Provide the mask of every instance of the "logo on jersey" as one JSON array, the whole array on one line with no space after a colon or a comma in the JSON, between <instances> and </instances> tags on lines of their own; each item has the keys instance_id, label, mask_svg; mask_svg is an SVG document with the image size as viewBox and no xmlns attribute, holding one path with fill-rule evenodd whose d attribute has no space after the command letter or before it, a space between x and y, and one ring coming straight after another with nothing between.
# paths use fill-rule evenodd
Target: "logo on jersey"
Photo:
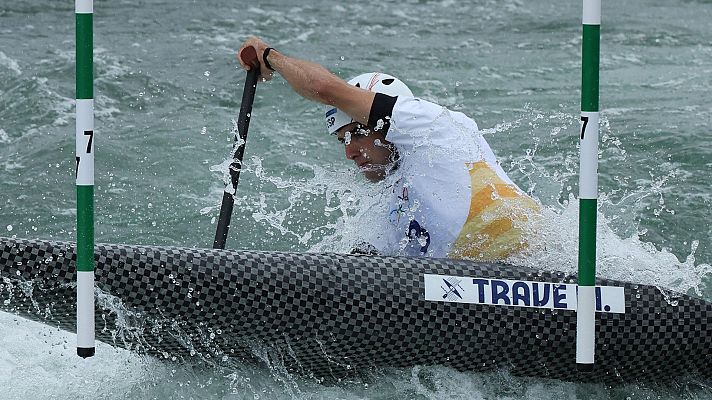
<instances>
[{"instance_id":1,"label":"logo on jersey","mask_svg":"<svg viewBox=\"0 0 712 400\"><path fill-rule=\"evenodd\" d=\"M405 186L403 186L401 195L396 196L398 197L397 207L390 211L389 216L390 222L396 226L400 221L400 217L404 214L410 209L411 205L409 199L408 192L408 188Z\"/></svg>"},{"instance_id":2,"label":"logo on jersey","mask_svg":"<svg viewBox=\"0 0 712 400\"><path fill-rule=\"evenodd\" d=\"M414 247L418 249L421 255L426 254L431 242L430 234L417 220L411 219L405 234L405 239ZM398 226L401 221L401 216L408 214L408 218L413 218L413 214L417 208L417 203L415 208L410 200L408 187L404 185L401 190L401 194L397 196L396 206L389 212L389 219L392 225Z\"/></svg>"}]
</instances>

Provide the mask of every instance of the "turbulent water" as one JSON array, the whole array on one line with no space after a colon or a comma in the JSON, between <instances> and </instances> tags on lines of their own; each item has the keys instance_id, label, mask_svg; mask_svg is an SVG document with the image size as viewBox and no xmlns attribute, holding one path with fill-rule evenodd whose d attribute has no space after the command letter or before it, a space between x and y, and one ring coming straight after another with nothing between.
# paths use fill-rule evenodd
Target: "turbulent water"
<instances>
[{"instance_id":1,"label":"turbulent water","mask_svg":"<svg viewBox=\"0 0 712 400\"><path fill-rule=\"evenodd\" d=\"M95 5L96 193L96 242L211 247L245 74L235 61L234 52L248 35L259 35L283 53L319 62L345 79L374 69L399 76L417 95L474 117L510 176L544 205L547 224L540 237L547 250L513 262L542 268L574 271L576 261L581 2L500 0L383 2L370 0L357 4L322 1L249 3L237 1L103 1ZM601 101L599 273L603 276L672 288L712 300L712 190L708 187L712 177L712 22L712 2L705 0L604 2L601 47ZM288 374L279 366L238 365L216 368L177 365L100 345L93 359L81 360L74 356L74 335L0 312L0 398L262 398L425 399L504 398L508 399L567 398L621 399L712 398L708 383L683 382L672 386L629 385L613 387L511 377L508 373L476 374L429 366L373 372L371 378L328 384ZM0 235L74 241L74 10L69 1L0 2ZM361 178L343 155L343 147L325 132L321 106L299 98L280 77L258 87L228 248L301 251L346 251L356 239L369 237L368 221L380 207L380 189Z\"/></svg>"}]
</instances>

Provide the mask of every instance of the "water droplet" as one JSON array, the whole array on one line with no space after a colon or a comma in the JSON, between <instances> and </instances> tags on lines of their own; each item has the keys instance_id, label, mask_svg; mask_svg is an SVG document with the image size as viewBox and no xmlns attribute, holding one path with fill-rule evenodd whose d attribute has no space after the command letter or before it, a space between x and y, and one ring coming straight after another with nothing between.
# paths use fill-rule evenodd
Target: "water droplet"
<instances>
[{"instance_id":1,"label":"water droplet","mask_svg":"<svg viewBox=\"0 0 712 400\"><path fill-rule=\"evenodd\" d=\"M13 230L13 226L11 225L7 225L7 231L9 232Z\"/></svg>"},{"instance_id":2,"label":"water droplet","mask_svg":"<svg viewBox=\"0 0 712 400\"><path fill-rule=\"evenodd\" d=\"M211 76L210 75L210 72L206 70L203 75L207 77Z\"/></svg>"}]
</instances>

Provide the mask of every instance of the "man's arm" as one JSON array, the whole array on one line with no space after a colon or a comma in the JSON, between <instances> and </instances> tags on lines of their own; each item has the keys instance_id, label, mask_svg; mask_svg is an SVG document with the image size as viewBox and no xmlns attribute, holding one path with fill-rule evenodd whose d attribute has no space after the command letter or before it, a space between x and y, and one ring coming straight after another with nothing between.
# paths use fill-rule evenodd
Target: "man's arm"
<instances>
[{"instance_id":1,"label":"man's arm","mask_svg":"<svg viewBox=\"0 0 712 400\"><path fill-rule=\"evenodd\" d=\"M269 52L268 61L272 68L282 76L299 95L310 100L337 107L360 123L367 124L375 93L351 85L333 74L321 65L287 56L273 49ZM240 58L243 49L250 46L255 48L261 68L261 77L265 80L271 80L272 72L267 69L263 55L268 45L258 38L252 37L244 42L238 53L238 59L245 70L251 69L250 65Z\"/></svg>"}]
</instances>

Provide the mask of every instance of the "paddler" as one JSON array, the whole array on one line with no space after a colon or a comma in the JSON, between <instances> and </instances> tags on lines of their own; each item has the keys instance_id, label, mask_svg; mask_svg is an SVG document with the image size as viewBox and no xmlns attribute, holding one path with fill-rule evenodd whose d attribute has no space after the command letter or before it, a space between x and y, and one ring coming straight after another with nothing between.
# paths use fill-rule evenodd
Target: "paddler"
<instances>
[{"instance_id":1,"label":"paddler","mask_svg":"<svg viewBox=\"0 0 712 400\"><path fill-rule=\"evenodd\" d=\"M476 122L462 113L453 111L415 96L405 83L391 75L375 72L360 75L346 82L318 64L288 56L271 47L259 38L252 37L243 42L237 57L244 69L249 70L251 66L239 56L246 47L254 47L257 53L262 81L270 81L274 72L279 73L300 96L327 105L324 116L327 130L343 144L346 158L353 161L367 179L373 182L386 182L392 191L387 217L390 228L382 243L374 243L380 253L392 255L413 255L484 260L504 260L527 249L529 236L540 211L539 205L510 179L501 167L489 145L479 132Z\"/></svg>"}]
</instances>

